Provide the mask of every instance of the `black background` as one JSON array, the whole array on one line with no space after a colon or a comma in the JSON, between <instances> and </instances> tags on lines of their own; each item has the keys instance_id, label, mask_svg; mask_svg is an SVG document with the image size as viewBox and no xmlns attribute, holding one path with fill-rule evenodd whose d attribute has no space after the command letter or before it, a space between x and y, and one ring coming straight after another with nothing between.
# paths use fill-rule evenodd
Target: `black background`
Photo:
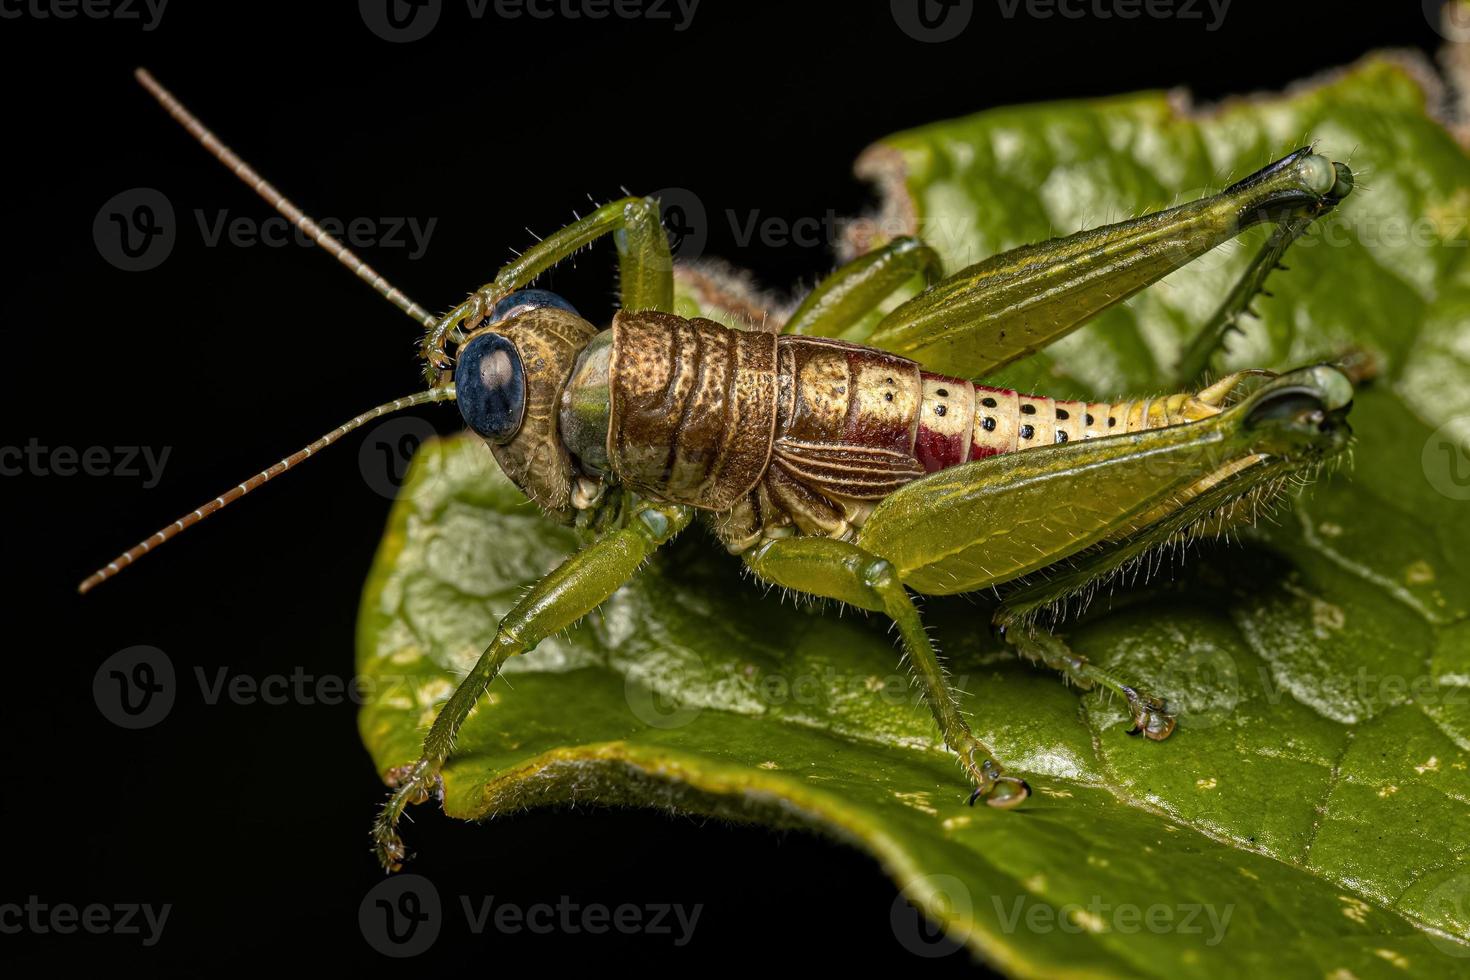
<instances>
[{"instance_id":1,"label":"black background","mask_svg":"<svg viewBox=\"0 0 1470 980\"><path fill-rule=\"evenodd\" d=\"M313 215L438 218L426 255L412 262L401 247L370 250L366 257L408 293L436 310L453 304L524 243L619 189L692 188L711 209L786 219L856 212L873 203L849 169L862 147L893 130L1009 103L1187 85L1203 100L1279 86L1386 45L1432 51L1441 42L1416 2L1361 7L1236 0L1215 32L1202 20L1003 17L998 2L977 2L970 27L951 43L919 43L897 28L887 4L702 1L686 31L662 20L473 19L453 0L427 39L392 45L373 35L353 4L172 2L152 32L130 20L0 19L0 68L5 92L4 445L172 447L158 487L125 476L4 478L4 818L0 902L174 904L160 944L144 950L135 936L0 935L4 955L41 969L80 960L196 970L294 961L356 969L392 966L364 943L356 916L363 896L380 878L366 847L365 827L382 794L348 704L204 705L193 671L348 676L358 595L391 502L359 474L359 442L351 440L81 600L74 582L140 537L360 410L417 388L413 325L313 248L206 246L191 216L195 208L261 221L267 209L186 136L131 79L132 68L146 64L219 134ZM686 967L972 970L964 954L926 961L905 951L888 924L895 889L866 856L822 839L640 812L580 809L464 825L422 809L410 829L417 871L435 881L452 914L437 944L409 967L520 970L532 965L675 964ZM692 943L676 949L667 936L469 935L455 911L460 893L512 902L703 904ZM93 674L108 655L139 643L166 650L185 684L168 720L141 733L114 728L92 702ZM161 189L179 214L173 253L151 272L120 272L101 258L91 227L104 201L137 186ZM825 245L740 247L728 223L712 221L706 251L752 269L766 286L789 290L831 268ZM594 320L611 312L613 259L606 244L548 279ZM458 424L452 408L420 412L446 433Z\"/></svg>"}]
</instances>

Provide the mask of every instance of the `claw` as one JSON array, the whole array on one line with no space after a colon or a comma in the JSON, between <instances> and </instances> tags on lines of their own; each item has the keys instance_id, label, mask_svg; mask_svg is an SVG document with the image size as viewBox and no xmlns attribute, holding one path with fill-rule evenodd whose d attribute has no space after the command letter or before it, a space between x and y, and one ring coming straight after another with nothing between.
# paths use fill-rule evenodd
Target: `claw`
<instances>
[{"instance_id":1,"label":"claw","mask_svg":"<svg viewBox=\"0 0 1470 980\"><path fill-rule=\"evenodd\" d=\"M975 755L983 750L979 745L971 746L968 756L970 773L976 781L976 787L968 798L968 805L973 807L977 800L984 799L987 805L1001 809L1010 809L1020 804L1030 795L1031 789L1024 779L1003 775L998 763L986 754L979 766L975 766Z\"/></svg>"},{"instance_id":2,"label":"claw","mask_svg":"<svg viewBox=\"0 0 1470 980\"><path fill-rule=\"evenodd\" d=\"M393 790L374 822L371 834L374 844L374 850L380 864L386 872L398 872L409 857L402 839L396 831L397 822L406 806L424 802L435 797L442 805L444 790L442 775L425 760L421 758L418 762L392 768L385 775L385 780Z\"/></svg>"},{"instance_id":3,"label":"claw","mask_svg":"<svg viewBox=\"0 0 1470 980\"><path fill-rule=\"evenodd\" d=\"M1169 737L1176 728L1176 718L1169 710L1166 702L1158 698L1126 688L1129 707L1133 720L1133 727L1127 730L1126 734L1133 736L1142 735L1153 741L1161 741Z\"/></svg>"},{"instance_id":4,"label":"claw","mask_svg":"<svg viewBox=\"0 0 1470 980\"><path fill-rule=\"evenodd\" d=\"M1017 777L1003 776L993 781L989 786L975 788L968 800L968 805L973 807L978 800L983 798L988 806L1000 809L1011 809L1023 802L1031 793L1031 788L1025 780Z\"/></svg>"},{"instance_id":5,"label":"claw","mask_svg":"<svg viewBox=\"0 0 1470 980\"><path fill-rule=\"evenodd\" d=\"M1150 715L1149 723L1143 727L1143 733L1148 740L1159 741L1167 739L1172 733L1176 726L1176 719L1171 715L1161 713Z\"/></svg>"},{"instance_id":6,"label":"claw","mask_svg":"<svg viewBox=\"0 0 1470 980\"><path fill-rule=\"evenodd\" d=\"M387 824L380 821L374 828L373 837L375 854L381 867L388 873L395 873L401 870L408 857L403 841Z\"/></svg>"}]
</instances>

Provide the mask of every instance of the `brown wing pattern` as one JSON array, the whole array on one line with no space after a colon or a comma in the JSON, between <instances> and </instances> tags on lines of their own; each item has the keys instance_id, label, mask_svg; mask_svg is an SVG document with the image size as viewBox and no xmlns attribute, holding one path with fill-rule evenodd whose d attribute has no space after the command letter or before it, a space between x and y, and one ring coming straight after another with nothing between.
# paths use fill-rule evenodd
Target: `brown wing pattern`
<instances>
[{"instance_id":1,"label":"brown wing pattern","mask_svg":"<svg viewBox=\"0 0 1470 980\"><path fill-rule=\"evenodd\" d=\"M880 499L926 473L914 455L883 448L851 445L814 443L783 437L775 441L772 462L799 482L823 493L863 500Z\"/></svg>"}]
</instances>

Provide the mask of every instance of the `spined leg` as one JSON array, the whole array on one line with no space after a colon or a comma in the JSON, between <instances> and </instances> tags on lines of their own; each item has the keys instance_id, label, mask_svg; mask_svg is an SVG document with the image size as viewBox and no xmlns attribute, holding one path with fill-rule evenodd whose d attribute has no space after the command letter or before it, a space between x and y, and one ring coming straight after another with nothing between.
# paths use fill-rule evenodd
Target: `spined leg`
<instances>
[{"instance_id":1,"label":"spined leg","mask_svg":"<svg viewBox=\"0 0 1470 980\"><path fill-rule=\"evenodd\" d=\"M543 639L576 623L631 578L646 557L690 523L691 513L687 508L659 505L642 507L623 527L613 530L569 558L538 582L501 621L493 641L438 714L425 741L420 760L395 772L397 784L371 830L376 852L385 870L398 870L407 855L395 826L407 804L425 801L440 790L440 770L450 754L461 726L509 657L531 650Z\"/></svg>"},{"instance_id":2,"label":"spined leg","mask_svg":"<svg viewBox=\"0 0 1470 980\"><path fill-rule=\"evenodd\" d=\"M1022 656L1059 671L1084 690L1100 686L1122 696L1128 705L1134 723L1128 734L1142 734L1151 740L1160 741L1168 737L1175 729L1176 719L1163 699L1125 681L1112 672L1093 664L1085 657L1074 652L1063 640L1047 631L1038 629L1008 608L1003 607L996 614L993 621L997 630Z\"/></svg>"},{"instance_id":3,"label":"spined leg","mask_svg":"<svg viewBox=\"0 0 1470 980\"><path fill-rule=\"evenodd\" d=\"M1150 553L1190 533L1217 533L1242 516L1231 502L1239 503L1238 492L1225 482L1206 480L1169 498L1165 508L1149 511L1148 523L1082 551L1031 582L1005 587L1004 597L993 618L993 626L1022 656L1060 671L1084 689L1099 685L1125 698L1134 725L1128 734L1142 734L1155 741L1166 739L1175 729L1175 716L1167 701L1088 661L1058 637L1035 623L1038 613L1059 608L1066 600L1146 558ZM1223 397L1237 376L1229 376L1202 394L1204 398Z\"/></svg>"},{"instance_id":4,"label":"spined leg","mask_svg":"<svg viewBox=\"0 0 1470 980\"><path fill-rule=\"evenodd\" d=\"M1281 261L1289 247L1307 230L1322 212L1310 209L1282 219L1272 230L1267 240L1218 307L1187 346L1174 370L1174 381L1181 387L1192 385L1207 373L1213 353L1220 349L1228 333L1236 328L1241 316L1254 313L1250 305L1256 296L1263 293L1266 279L1274 269L1283 268ZM1343 165L1337 165L1343 190L1331 203L1338 201L1352 188L1351 175Z\"/></svg>"},{"instance_id":5,"label":"spined leg","mask_svg":"<svg viewBox=\"0 0 1470 980\"><path fill-rule=\"evenodd\" d=\"M468 300L446 313L426 335L421 345L429 382L434 383L449 363L445 348L452 331L463 324L474 324L498 299L531 283L537 276L603 236L611 234L618 250L620 266L620 299L623 309L671 312L673 305L672 257L661 223L658 202L651 198L628 197L602 205L589 215L542 239L500 270L494 280L479 288Z\"/></svg>"},{"instance_id":6,"label":"spined leg","mask_svg":"<svg viewBox=\"0 0 1470 980\"><path fill-rule=\"evenodd\" d=\"M1341 383L1331 402L1339 411L1352 397L1347 380L1330 368L1315 368L1264 379L1241 402L1196 422L994 456L931 474L888 495L869 516L858 533L857 546L892 563L905 585L925 594L952 594L998 588L1005 590L997 622L1024 654L1063 670L1084 685L1102 684L1128 699L1137 729L1155 739L1168 736L1174 724L1165 703L1073 653L1058 639L1037 633L1030 625L1034 614L1090 587L1183 534L1217 532L1252 510L1253 490L1273 486L1285 470L1254 441L1253 410L1287 393L1335 378ZM1218 406L1251 371L1225 378L1197 396L1205 405Z\"/></svg>"},{"instance_id":7,"label":"spined leg","mask_svg":"<svg viewBox=\"0 0 1470 980\"><path fill-rule=\"evenodd\" d=\"M916 608L891 564L851 544L829 538L795 537L774 540L746 554L746 563L762 580L813 595L835 599L861 608L886 614L899 628L905 653L923 688L923 694L948 747L959 755L961 764L975 786L968 802L984 799L987 804L1005 809L1017 805L1029 795L1030 789L1024 780L1004 775L990 748L971 732Z\"/></svg>"},{"instance_id":8,"label":"spined leg","mask_svg":"<svg viewBox=\"0 0 1470 980\"><path fill-rule=\"evenodd\" d=\"M835 337L857 324L899 288L921 274L927 287L943 276L941 261L934 250L916 238L902 236L840 267L818 284L786 322L783 332L828 337ZM847 338L862 343L863 337Z\"/></svg>"},{"instance_id":9,"label":"spined leg","mask_svg":"<svg viewBox=\"0 0 1470 980\"><path fill-rule=\"evenodd\" d=\"M1317 217L1331 209L1351 189L1351 173L1304 147L1215 195L1162 212L1005 252L956 273L893 310L877 325L867 342L923 362L929 369L969 377L981 376L1052 343L1096 315L1256 224L1281 221L1296 214Z\"/></svg>"}]
</instances>

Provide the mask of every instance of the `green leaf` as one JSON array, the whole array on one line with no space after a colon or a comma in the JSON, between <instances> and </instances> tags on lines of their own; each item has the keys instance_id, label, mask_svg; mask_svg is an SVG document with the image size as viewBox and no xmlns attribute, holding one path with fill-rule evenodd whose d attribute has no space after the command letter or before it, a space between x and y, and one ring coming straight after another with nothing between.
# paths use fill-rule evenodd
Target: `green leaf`
<instances>
[{"instance_id":1,"label":"green leaf","mask_svg":"<svg viewBox=\"0 0 1470 980\"><path fill-rule=\"evenodd\" d=\"M988 637L986 608L971 599L925 601L925 614L961 685L976 730L1037 792L1018 812L965 808L966 785L903 673L885 622L765 595L703 529L690 530L582 626L513 662L465 727L445 776L447 813L468 820L562 800L658 806L828 832L868 851L951 937L1015 976L1184 976L1259 973L1325 977L1465 974L1470 959L1470 486L1470 265L1464 217L1470 210L1470 159L1427 111L1420 85L1397 63L1372 59L1313 88L1189 116L1161 93L999 110L894 136L867 154L861 166L892 188L888 210L928 236L952 269L1005 247L1197 196L1313 137L1364 174L1361 187L1320 232L1295 247L1222 366L1290 367L1363 346L1380 356L1385 372L1355 405L1356 466L1325 481L1242 544L1196 548L1184 572L1125 588L1068 631L1073 647L1184 704L1178 732L1161 745L1126 737L1122 705L1019 662ZM463 437L427 444L416 458L365 591L358 639L360 671L381 686L361 711L361 733L381 771L414 760L437 706L477 657L520 589L576 547L574 535L545 521L499 474L483 445ZM1248 247L1209 257L1005 376L1012 384L1059 395L1150 392L1249 257ZM896 905L895 941L923 944Z\"/></svg>"}]
</instances>

